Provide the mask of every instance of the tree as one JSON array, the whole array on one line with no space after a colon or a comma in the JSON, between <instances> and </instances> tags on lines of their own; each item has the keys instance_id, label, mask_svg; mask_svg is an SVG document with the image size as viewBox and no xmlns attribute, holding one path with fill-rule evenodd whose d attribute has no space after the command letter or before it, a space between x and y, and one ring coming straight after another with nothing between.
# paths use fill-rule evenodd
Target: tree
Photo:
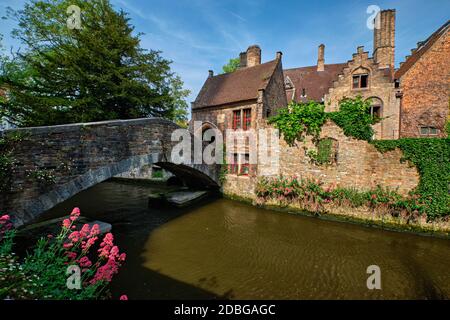
<instances>
[{"instance_id":1,"label":"tree","mask_svg":"<svg viewBox=\"0 0 450 320\"><path fill-rule=\"evenodd\" d=\"M222 69L223 69L223 73L230 73L235 71L239 68L240 64L240 58L233 58L229 60L229 62L225 65L224 65Z\"/></svg>"},{"instance_id":2,"label":"tree","mask_svg":"<svg viewBox=\"0 0 450 320\"><path fill-rule=\"evenodd\" d=\"M30 0L20 12L9 11L9 17L17 20L19 26L13 32L13 36L20 40L26 47L24 53L18 53L13 62L9 62L2 72L1 79L8 90L8 101L0 103L0 112L16 124L22 126L49 125L67 123L155 116L176 119L186 117L187 104L183 100L190 92L182 89L184 83L170 71L170 62L160 56L161 52L153 50L146 50L140 47L140 33L136 34L125 12L114 10L108 0ZM66 11L71 4L80 7L80 16L81 28L70 29L67 22L69 15Z\"/></svg>"}]
</instances>

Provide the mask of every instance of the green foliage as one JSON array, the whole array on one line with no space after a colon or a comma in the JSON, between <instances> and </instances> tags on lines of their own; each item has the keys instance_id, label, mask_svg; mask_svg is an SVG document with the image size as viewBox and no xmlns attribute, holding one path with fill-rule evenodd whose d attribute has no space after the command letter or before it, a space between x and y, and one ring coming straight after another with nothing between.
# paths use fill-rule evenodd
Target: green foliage
<instances>
[{"instance_id":1,"label":"green foliage","mask_svg":"<svg viewBox=\"0 0 450 320\"><path fill-rule=\"evenodd\" d=\"M379 151L384 152L398 148L403 151L404 159L412 162L418 169L420 176L420 181L418 187L414 192L417 198L417 203L421 205L421 210L425 211L431 217L450 215L450 138L445 138L441 139L435 138L405 138L407 139L392 140L374 141L373 143Z\"/></svg>"},{"instance_id":2,"label":"green foliage","mask_svg":"<svg viewBox=\"0 0 450 320\"><path fill-rule=\"evenodd\" d=\"M0 181L3 181L0 185L0 192L7 192L11 190L13 175L17 167L17 161L13 155L16 144L27 138L27 134L19 131L14 131L3 135L0 139Z\"/></svg>"},{"instance_id":3,"label":"green foliage","mask_svg":"<svg viewBox=\"0 0 450 320\"><path fill-rule=\"evenodd\" d=\"M294 177L285 177L267 178L265 177L258 180L255 191L258 198L258 202L262 203L269 200L275 200L282 204L290 204L294 202L300 203L305 209L316 213L326 212L326 205L357 207L366 206L383 212L387 212L394 216L401 214L409 219L416 219L421 215L425 214L430 219L436 218L426 205L422 203L417 195L412 195L409 197L403 197L397 191L384 188L379 186L372 190L366 191L362 191L352 188L334 188L332 187L324 188L323 183L317 180L301 180Z\"/></svg>"},{"instance_id":4,"label":"green foliage","mask_svg":"<svg viewBox=\"0 0 450 320\"><path fill-rule=\"evenodd\" d=\"M235 71L239 68L240 64L240 58L238 57L239 58L234 58L230 59L228 63L222 67L223 73L231 73Z\"/></svg>"},{"instance_id":5,"label":"green foliage","mask_svg":"<svg viewBox=\"0 0 450 320\"><path fill-rule=\"evenodd\" d=\"M5 229L5 224L0 225L0 280L0 299L40 299L63 300L80 300L108 298L108 285L112 278L117 272L125 259L125 255L120 253L118 247L114 247L112 234L107 234L99 246L95 244L99 238L99 228L97 224L90 228L87 224L78 230L79 225L75 222L78 217L73 211L69 220L65 220L60 232L56 236L51 235L39 239L31 251L27 252L25 258L19 258L13 251L14 230ZM80 270L80 288L70 288L67 284L74 273L68 271L68 266L78 266ZM91 261L97 251L101 252L96 259ZM5 221L7 215L0 217Z\"/></svg>"},{"instance_id":6,"label":"green foliage","mask_svg":"<svg viewBox=\"0 0 450 320\"><path fill-rule=\"evenodd\" d=\"M222 146L222 148L223 160L221 166L220 164L219 178L219 182L223 185L226 181L226 177L229 172L229 171L226 159L226 147L224 143ZM218 151L216 152L221 152L219 151Z\"/></svg>"},{"instance_id":7,"label":"green foliage","mask_svg":"<svg viewBox=\"0 0 450 320\"><path fill-rule=\"evenodd\" d=\"M274 124L274 126L280 130L286 142L290 145L295 144L295 141L303 141L305 134L317 136L320 134L321 128L326 119L326 116L323 105L315 102L311 102L304 104L299 104L292 102L287 106L289 107L279 110L278 114L269 119L269 123Z\"/></svg>"},{"instance_id":8,"label":"green foliage","mask_svg":"<svg viewBox=\"0 0 450 320\"><path fill-rule=\"evenodd\" d=\"M36 169L38 170L27 171L26 177L30 179L35 181L41 185L48 185L53 184L56 182L56 178L54 172L54 170L50 169Z\"/></svg>"},{"instance_id":9,"label":"green foliage","mask_svg":"<svg viewBox=\"0 0 450 320\"><path fill-rule=\"evenodd\" d=\"M329 138L324 138L326 139L319 139L316 144L317 150L308 150L307 154L313 162L319 165L323 165L332 163L333 159L332 160L333 150L332 151L333 143L333 139Z\"/></svg>"},{"instance_id":10,"label":"green foliage","mask_svg":"<svg viewBox=\"0 0 450 320\"><path fill-rule=\"evenodd\" d=\"M447 137L449 137L450 139L450 120L448 120L446 124L445 131L446 131Z\"/></svg>"},{"instance_id":11,"label":"green foliage","mask_svg":"<svg viewBox=\"0 0 450 320\"><path fill-rule=\"evenodd\" d=\"M364 101L360 96L354 99L347 98L341 101L339 105L339 111L329 113L328 117L335 122L338 126L342 128L346 136L350 136L360 140L371 141L374 134L372 126L374 124L379 120L372 116L369 111L370 109L370 101L368 100Z\"/></svg>"},{"instance_id":12,"label":"green foliage","mask_svg":"<svg viewBox=\"0 0 450 320\"><path fill-rule=\"evenodd\" d=\"M177 121L187 119L187 105L185 101L188 91L182 89L183 82L170 71L170 62L162 57L159 51L142 49L140 45L140 33L136 33L127 14L122 11L115 11L108 0L29 0L21 11L9 11L9 17L17 21L18 27L12 34L25 46L25 51L17 54L14 59L2 63L0 74L0 87L4 86L8 87L8 100L0 102L0 115L6 116L12 123L22 126L32 126L116 119L124 119L155 116L173 119ZM69 16L66 11L70 4L81 7L81 29L69 29L66 22Z\"/></svg>"}]
</instances>

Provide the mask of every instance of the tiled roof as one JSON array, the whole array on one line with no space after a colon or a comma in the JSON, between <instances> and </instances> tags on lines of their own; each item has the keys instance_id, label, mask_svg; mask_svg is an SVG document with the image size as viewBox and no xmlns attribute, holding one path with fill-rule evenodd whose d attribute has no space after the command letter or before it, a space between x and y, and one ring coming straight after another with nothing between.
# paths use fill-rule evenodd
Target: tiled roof
<instances>
[{"instance_id":1,"label":"tiled roof","mask_svg":"<svg viewBox=\"0 0 450 320\"><path fill-rule=\"evenodd\" d=\"M348 64L342 63L340 64L326 64L323 71L317 71L317 66L310 66L284 70L284 76L289 77L295 88L295 101L300 102L306 102L311 100L321 102L324 96L332 85L334 80L337 80L338 74L342 72L343 68ZM291 91L287 91L287 97L289 103L292 99ZM305 88L305 97L301 97Z\"/></svg>"},{"instance_id":2,"label":"tiled roof","mask_svg":"<svg viewBox=\"0 0 450 320\"><path fill-rule=\"evenodd\" d=\"M436 31L427 39L425 41L421 42L419 46L416 50L401 66L395 73L395 79L399 79L417 62L424 53L428 51L444 32L447 32L450 26L450 20L449 20Z\"/></svg>"},{"instance_id":3,"label":"tiled roof","mask_svg":"<svg viewBox=\"0 0 450 320\"><path fill-rule=\"evenodd\" d=\"M206 107L215 106L244 101L252 100L257 98L259 89L265 89L277 66L279 60L274 60L269 62L262 64L237 70L231 73L223 74L211 77L206 80L195 101L192 107L194 109Z\"/></svg>"}]
</instances>

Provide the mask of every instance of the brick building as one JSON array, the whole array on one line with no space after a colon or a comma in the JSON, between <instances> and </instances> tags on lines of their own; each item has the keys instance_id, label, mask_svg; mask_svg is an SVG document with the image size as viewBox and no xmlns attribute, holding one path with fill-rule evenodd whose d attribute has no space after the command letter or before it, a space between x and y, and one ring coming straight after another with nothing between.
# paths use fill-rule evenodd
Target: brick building
<instances>
[{"instance_id":1,"label":"brick building","mask_svg":"<svg viewBox=\"0 0 450 320\"><path fill-rule=\"evenodd\" d=\"M443 25L427 39L417 44L417 48L413 49L411 54L395 73L396 82L401 90L401 101L400 108L401 118L400 137L424 137L428 136L443 137L446 135L445 130L445 125L449 116L450 74L450 20Z\"/></svg>"},{"instance_id":2,"label":"brick building","mask_svg":"<svg viewBox=\"0 0 450 320\"><path fill-rule=\"evenodd\" d=\"M192 104L192 124L196 121L202 121L201 131L205 131L210 128L219 128L224 134L226 129L244 130L257 129L267 118L276 113L277 109L285 107L287 103L284 85L282 64L281 60L282 56L281 52L276 53L275 59L265 63L261 63L261 49L256 44L248 48L246 52L240 54L241 61L239 69L234 72L214 76L211 70L209 76L205 82L196 99ZM239 142L234 150L226 149L233 154L235 166L230 169L235 173L246 174L251 170L256 170L256 167L249 166L249 145L240 146Z\"/></svg>"}]
</instances>

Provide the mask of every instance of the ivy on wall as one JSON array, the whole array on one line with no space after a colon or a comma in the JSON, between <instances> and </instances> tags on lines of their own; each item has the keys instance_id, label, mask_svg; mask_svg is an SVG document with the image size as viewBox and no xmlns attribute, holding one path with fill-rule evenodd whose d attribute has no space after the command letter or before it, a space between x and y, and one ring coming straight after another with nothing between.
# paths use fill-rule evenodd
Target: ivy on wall
<instances>
[{"instance_id":1,"label":"ivy on wall","mask_svg":"<svg viewBox=\"0 0 450 320\"><path fill-rule=\"evenodd\" d=\"M326 164L330 150L326 144L317 138L326 119L330 119L343 129L345 135L372 143L382 153L399 147L403 152L403 161L410 160L417 168L420 175L420 181L418 186L412 193L410 198L399 201L396 205L405 207L412 211L417 210L427 213L429 218L450 215L450 138L413 138L393 140L372 141L374 133L372 125L381 120L370 114L370 101L365 101L360 97L353 99L347 98L341 101L339 111L326 113L322 104L311 102L304 104L290 103L288 107L280 111L278 115L271 118L269 122L279 129L288 144L293 145L297 141L303 141L305 135L313 135L318 150L307 151L307 155L317 164Z\"/></svg>"},{"instance_id":2,"label":"ivy on wall","mask_svg":"<svg viewBox=\"0 0 450 320\"><path fill-rule=\"evenodd\" d=\"M26 134L19 132L11 132L2 135L0 139L0 192L7 192L11 190L12 180L13 174L16 169L18 163L13 154L16 144L22 141L26 138Z\"/></svg>"},{"instance_id":3,"label":"ivy on wall","mask_svg":"<svg viewBox=\"0 0 450 320\"><path fill-rule=\"evenodd\" d=\"M380 152L384 152L392 150L396 148L400 148L404 155L403 160L410 160L417 168L420 175L420 181L418 186L414 193L418 198L419 202L423 205L429 216L450 215L450 138L406 138L397 140L382 140L372 142Z\"/></svg>"}]
</instances>

